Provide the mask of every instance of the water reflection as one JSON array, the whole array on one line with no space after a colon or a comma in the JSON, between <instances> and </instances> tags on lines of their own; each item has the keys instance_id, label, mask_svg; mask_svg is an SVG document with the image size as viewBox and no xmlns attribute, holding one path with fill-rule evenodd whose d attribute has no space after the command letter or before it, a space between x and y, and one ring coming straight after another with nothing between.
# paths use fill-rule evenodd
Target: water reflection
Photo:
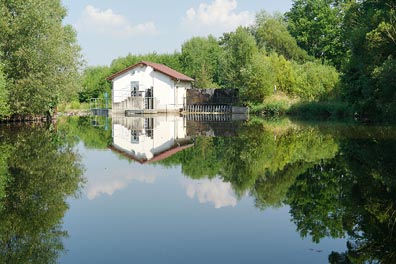
<instances>
[{"instance_id":1,"label":"water reflection","mask_svg":"<svg viewBox=\"0 0 396 264\"><path fill-rule=\"evenodd\" d=\"M57 127L31 126L8 126L0 128L0 201L0 263L54 263L64 251L62 239L68 234L62 227L62 220L68 208L65 199L75 195L83 181L81 158L75 149L81 149L88 180L84 188L90 206L109 195L114 200L129 192L136 192L133 200L118 200L117 206L107 204L109 209L128 203L131 207L130 225L121 227L123 233L132 230L128 239L139 233L140 225L149 225L137 240L141 243L143 237L152 236L151 245L159 239L158 234L172 230L172 236L182 236L177 233L178 228L193 229L201 224L202 230L213 224L214 229L222 229L225 234L246 230L252 231L246 241L256 234L262 234L251 241L262 242L266 236L259 231L272 208L290 209L290 219L299 235L320 244L328 238L345 238L348 242L345 250L325 249L323 253L330 263L365 263L369 262L396 263L396 161L396 129L392 127L370 127L341 124L299 123L281 120L272 122L255 119L239 122L224 120L220 122L175 116L113 118L111 129L105 129L107 120L84 118L72 118L59 120ZM246 219L247 226L254 217L248 214L229 214L241 209L240 203L247 199L266 217L256 217L256 225L242 227L237 224L229 229L224 228L233 219ZM171 216L164 211L163 206L173 206ZM230 247L228 239L213 242ZM194 215L187 222L177 221L186 215ZM161 196L161 190L171 188L171 194ZM166 228L154 219L167 219ZM177 188L171 187L170 179L175 179ZM195 241L200 234L190 233ZM224 215L222 221L214 221L220 215ZM211 219L214 223L204 223L205 219ZM104 218L114 216L118 211L113 212ZM158 246L162 249L169 241ZM110 236L114 226L106 222L111 228ZM324 249L318 246L316 253ZM94 235L99 236L95 226ZM198 212L198 208L209 209ZM162 202L158 197L169 200ZM178 256L183 253L173 252Z\"/></svg>"},{"instance_id":2,"label":"water reflection","mask_svg":"<svg viewBox=\"0 0 396 264\"><path fill-rule=\"evenodd\" d=\"M41 125L34 125L30 126L0 126L1 149L0 172L0 263L55 263L64 250L62 239L68 234L62 227L62 219L69 206L65 202L67 197L74 196L83 182L82 175L83 171L79 156L66 141L63 133Z\"/></svg>"},{"instance_id":3,"label":"water reflection","mask_svg":"<svg viewBox=\"0 0 396 264\"><path fill-rule=\"evenodd\" d=\"M131 117L117 116L113 117L113 143L111 147L113 150L118 151L126 156L131 158L142 164L156 161L164 159L191 146L191 140L187 135L186 123L184 118L179 116L165 116L147 117Z\"/></svg>"},{"instance_id":4,"label":"water reflection","mask_svg":"<svg viewBox=\"0 0 396 264\"><path fill-rule=\"evenodd\" d=\"M207 179L197 180L185 180L183 183L184 188L186 189L186 193L189 198L193 199L197 197L200 203L212 203L216 209L230 206L235 207L237 203L237 199L230 183L224 182L220 179L216 178L211 180Z\"/></svg>"}]
</instances>

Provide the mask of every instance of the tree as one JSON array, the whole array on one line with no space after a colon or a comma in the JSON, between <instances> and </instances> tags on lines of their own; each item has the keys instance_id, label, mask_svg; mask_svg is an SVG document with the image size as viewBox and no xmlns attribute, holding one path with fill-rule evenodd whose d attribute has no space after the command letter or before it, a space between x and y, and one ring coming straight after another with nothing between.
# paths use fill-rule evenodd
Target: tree
<instances>
[{"instance_id":1,"label":"tree","mask_svg":"<svg viewBox=\"0 0 396 264\"><path fill-rule=\"evenodd\" d=\"M266 97L273 93L276 84L277 76L274 72L274 68L269 57L262 53L255 56L250 63L245 68L241 69L241 74L244 85L240 90L240 95L243 101L253 103L262 103Z\"/></svg>"},{"instance_id":2,"label":"tree","mask_svg":"<svg viewBox=\"0 0 396 264\"><path fill-rule=\"evenodd\" d=\"M184 43L181 48L180 62L184 73L195 79L195 86L205 88L211 88L218 87L219 78L218 73L220 61L223 54L217 39L210 35L207 37L194 37Z\"/></svg>"},{"instance_id":3,"label":"tree","mask_svg":"<svg viewBox=\"0 0 396 264\"><path fill-rule=\"evenodd\" d=\"M88 102L92 98L98 98L102 96L106 92L111 95L111 87L110 83L105 79L110 76L110 68L106 66L95 66L93 67L89 67L85 69L83 74L82 81L82 89L79 93L79 102Z\"/></svg>"},{"instance_id":4,"label":"tree","mask_svg":"<svg viewBox=\"0 0 396 264\"><path fill-rule=\"evenodd\" d=\"M9 93L7 88L6 85L6 81L4 75L2 71L2 65L0 60L0 120L4 118L5 117L9 116L10 112L8 101L9 98L8 97Z\"/></svg>"},{"instance_id":5,"label":"tree","mask_svg":"<svg viewBox=\"0 0 396 264\"><path fill-rule=\"evenodd\" d=\"M396 4L392 1L369 1L357 2L350 7L345 19L344 26L345 32L348 32L347 38L347 42L351 51L351 58L348 64L345 68L343 82L345 96L350 103L354 105L359 114L364 118L389 120L394 119L396 111L396 82L395 78L396 54L396 46L394 30L394 22L396 10Z\"/></svg>"},{"instance_id":6,"label":"tree","mask_svg":"<svg viewBox=\"0 0 396 264\"><path fill-rule=\"evenodd\" d=\"M308 61L313 59L309 56L308 56L307 52L299 47L295 38L291 36L287 28L287 25L284 21L283 17L278 17L269 15L264 11L260 11L256 16L256 23L253 29L257 44L259 48L263 48L269 52L275 52L289 60L294 60L298 62L303 62Z\"/></svg>"},{"instance_id":7,"label":"tree","mask_svg":"<svg viewBox=\"0 0 396 264\"><path fill-rule=\"evenodd\" d=\"M220 43L223 48L225 52L225 57L224 65L222 65L222 72L221 74L222 78L221 82L222 86L229 88L240 88L244 86L241 70L249 65L257 54L258 53L258 49L256 45L256 42L252 34L245 28L240 27L234 32L226 33L220 38Z\"/></svg>"},{"instance_id":8,"label":"tree","mask_svg":"<svg viewBox=\"0 0 396 264\"><path fill-rule=\"evenodd\" d=\"M66 14L66 9L61 5L61 1L57 0L5 0L0 2L0 41L1 59L4 64L4 71L10 96L10 107L13 115L22 116L52 114L57 104L68 99L78 91L79 85L79 68L81 64L80 48L76 43L76 34L72 27L63 25L62 21Z\"/></svg>"},{"instance_id":9,"label":"tree","mask_svg":"<svg viewBox=\"0 0 396 264\"><path fill-rule=\"evenodd\" d=\"M288 28L292 36L296 38L298 45L307 51L309 55L313 56L322 60L327 60L331 61L333 65L340 69L346 58L347 50L344 44L342 30L342 24L345 11L348 1L324 0L295 0L290 11L285 14L288 24Z\"/></svg>"}]
</instances>

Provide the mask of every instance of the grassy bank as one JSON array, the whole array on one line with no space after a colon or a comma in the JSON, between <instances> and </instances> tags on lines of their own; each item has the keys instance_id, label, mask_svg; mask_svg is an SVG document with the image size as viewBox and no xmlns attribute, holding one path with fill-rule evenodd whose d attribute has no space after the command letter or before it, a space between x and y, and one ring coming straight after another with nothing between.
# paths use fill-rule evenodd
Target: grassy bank
<instances>
[{"instance_id":1,"label":"grassy bank","mask_svg":"<svg viewBox=\"0 0 396 264\"><path fill-rule=\"evenodd\" d=\"M73 102L59 104L57 108L58 112L67 112L77 110L83 110L83 111L91 109L90 108L89 103L81 103L77 101L71 101Z\"/></svg>"},{"instance_id":2,"label":"grassy bank","mask_svg":"<svg viewBox=\"0 0 396 264\"><path fill-rule=\"evenodd\" d=\"M276 94L265 99L265 101L261 104L255 104L249 105L250 113L255 115L268 117L287 116L285 115L292 116L304 119L318 119L322 120L333 119L333 120L340 119L353 119L353 109L346 103L337 101L321 102L304 102L297 98L291 98L283 94Z\"/></svg>"}]
</instances>

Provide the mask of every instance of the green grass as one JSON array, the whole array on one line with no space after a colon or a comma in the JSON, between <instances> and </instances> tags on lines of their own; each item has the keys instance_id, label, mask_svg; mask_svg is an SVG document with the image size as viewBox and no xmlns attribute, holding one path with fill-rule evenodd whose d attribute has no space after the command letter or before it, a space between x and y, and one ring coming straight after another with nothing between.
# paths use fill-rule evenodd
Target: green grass
<instances>
[{"instance_id":1,"label":"green grass","mask_svg":"<svg viewBox=\"0 0 396 264\"><path fill-rule=\"evenodd\" d=\"M66 112L76 110L89 110L90 108L89 103L81 103L77 101L73 101L68 103L62 103L57 106L58 112Z\"/></svg>"},{"instance_id":2,"label":"green grass","mask_svg":"<svg viewBox=\"0 0 396 264\"><path fill-rule=\"evenodd\" d=\"M271 117L277 116L281 116L285 115L292 105L298 102L298 99L294 98L291 98L283 94L279 93L274 95L273 95L266 98L263 103L259 104L255 104L249 105L249 107L250 113L262 116Z\"/></svg>"}]
</instances>

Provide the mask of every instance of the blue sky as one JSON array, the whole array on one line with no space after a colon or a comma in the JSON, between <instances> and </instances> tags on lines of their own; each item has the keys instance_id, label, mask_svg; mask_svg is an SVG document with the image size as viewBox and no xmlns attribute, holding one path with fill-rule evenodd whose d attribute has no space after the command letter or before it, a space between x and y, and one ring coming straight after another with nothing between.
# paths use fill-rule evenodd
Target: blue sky
<instances>
[{"instance_id":1,"label":"blue sky","mask_svg":"<svg viewBox=\"0 0 396 264\"><path fill-rule=\"evenodd\" d=\"M238 25L248 25L253 22L255 13L261 10L265 10L270 13L278 11L283 13L289 10L292 4L292 0L186 0L182 1L170 0L164 1L154 0L136 1L118 0L114 1L96 0L61 0L68 10L68 15L64 22L73 25L78 33L78 41L83 50L83 54L88 65L109 65L114 58L125 56L129 53L136 54L142 54L155 51L159 53L179 51L182 44L193 36L206 36L210 34L219 36L224 32L233 31Z\"/></svg>"}]
</instances>

